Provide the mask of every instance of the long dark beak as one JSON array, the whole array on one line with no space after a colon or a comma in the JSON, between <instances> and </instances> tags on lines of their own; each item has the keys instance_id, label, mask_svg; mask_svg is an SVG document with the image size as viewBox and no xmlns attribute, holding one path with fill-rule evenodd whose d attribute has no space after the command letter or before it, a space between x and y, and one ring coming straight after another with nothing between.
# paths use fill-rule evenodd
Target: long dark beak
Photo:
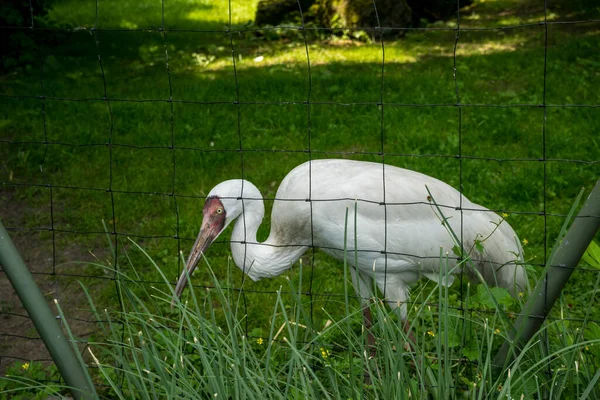
<instances>
[{"instance_id":1,"label":"long dark beak","mask_svg":"<svg viewBox=\"0 0 600 400\"><path fill-rule=\"evenodd\" d=\"M208 225L203 225L186 263L186 266L184 270L181 274L175 289L175 294L171 302L171 308L173 308L178 298L180 298L183 291L187 285L188 281L188 276L191 277L204 252L212 243L219 233Z\"/></svg>"}]
</instances>

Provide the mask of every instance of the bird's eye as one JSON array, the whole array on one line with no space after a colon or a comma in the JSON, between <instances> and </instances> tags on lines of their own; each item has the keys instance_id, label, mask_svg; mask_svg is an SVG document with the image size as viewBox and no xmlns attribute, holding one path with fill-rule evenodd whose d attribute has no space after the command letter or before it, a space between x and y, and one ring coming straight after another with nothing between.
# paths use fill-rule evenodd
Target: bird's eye
<instances>
[{"instance_id":1,"label":"bird's eye","mask_svg":"<svg viewBox=\"0 0 600 400\"><path fill-rule=\"evenodd\" d=\"M218 208L216 211L217 214L222 214L223 210L222 208Z\"/></svg>"}]
</instances>

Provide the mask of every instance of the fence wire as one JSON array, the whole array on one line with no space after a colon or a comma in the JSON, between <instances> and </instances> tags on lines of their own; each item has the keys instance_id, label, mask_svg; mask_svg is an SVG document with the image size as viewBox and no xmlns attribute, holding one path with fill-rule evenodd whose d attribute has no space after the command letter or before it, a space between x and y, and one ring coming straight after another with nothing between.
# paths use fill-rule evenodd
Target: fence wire
<instances>
[{"instance_id":1,"label":"fence wire","mask_svg":"<svg viewBox=\"0 0 600 400\"><path fill-rule=\"evenodd\" d=\"M174 241L178 254L187 253L195 238L182 236L180 201L201 200L206 197L177 191L177 151L190 151L194 157L222 153L239 159L239 177L245 180L249 163L247 154L292 154L305 155L308 161L335 156L351 157L377 156L383 166L383 204L387 221L387 208L398 203L386 202L385 167L399 158L448 159L458 162L458 186L462 194L464 185L463 161L468 160L503 163L540 163L543 167L542 210L538 211L491 208L491 212L543 218L543 259L529 264L540 268L546 264L550 246L547 229L549 217L565 218L566 214L548 211L548 163L596 166L600 160L547 157L548 109L596 109L600 104L552 104L547 101L548 26L570 25L581 26L600 23L598 19L570 21L548 21L548 7L544 2L544 21L497 27L474 28L461 25L461 7L457 0L455 27L402 28L381 26L375 0L374 5L378 26L346 28L349 32L368 31L382 50L377 101L326 101L314 99L311 40L307 33L332 32L336 29L308 26L300 6L301 24L270 27L237 27L232 20L232 4L229 0L229 25L221 30L168 28L165 23L165 1L161 5L161 23L159 27L138 29L104 28L99 25L100 7L96 0L94 27L59 28L35 26L32 4L30 26L0 26L0 30L34 33L38 47L39 88L36 93L13 94L3 91L0 96L4 101L38 101L43 130L43 141L0 138L0 143L9 148L42 146L44 150L39 167L42 177L41 182L17 181L2 176L2 189L7 192L23 189L37 189L39 193L47 193L49 226L6 226L7 230L21 235L46 234L50 247L49 255L52 270L48 272L32 271L41 279L52 279L53 296L60 299L70 287L61 284L61 278L78 278L118 282L117 271L112 275L91 275L57 270L66 249L58 245L57 235L67 234L77 238L88 236L101 237L108 233L112 243L112 265L117 267L122 257L121 250L127 239L144 240L162 239ZM474 32L502 32L539 27L543 28L543 85L542 102L511 104L464 103L461 98L460 82L469 78L459 73L457 51L462 34ZM386 65L386 48L388 44L384 38L384 32L447 32L453 34L452 71L454 101L446 103L390 102L385 100ZM306 56L307 89L305 100L265 101L241 99L235 35L293 30L300 32ZM201 37L210 33L228 36L234 83L234 100L194 100L177 98L174 94L169 52L169 35L187 33ZM126 35L133 32L159 34L162 41L168 98L129 98L113 95L119 90L109 84L102 48L102 33L116 33ZM464 151L463 114L468 109L542 109L541 134L542 157L504 157L471 155ZM47 91L44 61L52 54L52 47L44 45L44 35L50 33L76 33L89 32L94 43L103 92L101 97L75 97L51 95ZM456 132L458 139L457 154L400 152L387 149L385 118L390 109L444 108L457 110ZM315 106L338 107L378 107L380 147L377 151L341 150L324 150L313 147L312 111ZM242 107L258 105L280 107L291 106L306 107L305 147L301 149L273 148L245 148L243 130ZM238 147L219 149L176 144L175 128L177 117L175 106L187 104L201 106L234 106L235 125ZM75 143L53 139L49 136L47 120L48 103L96 103L103 106L108 120L108 133L105 140ZM114 105L119 104L167 104L169 144L164 145L150 145L138 143L116 143ZM115 160L115 152L120 149L157 150L169 154L170 162L169 190L125 190L115 185L115 172L122 168L135 167L119 165ZM47 166L48 153L59 150L65 152L89 148L106 149L108 156L108 183L105 187L94 182L78 185L53 181ZM98 229L70 229L56 222L56 190L88 193L93 196L109 195L111 222L107 231ZM148 234L118 230L118 208L120 195L136 196L150 202L158 197L171 203L170 210L174 218L174 234ZM12 353L8 347L3 347L0 360L3 369L14 361L50 361L48 357ZM43 345L36 333L19 331L2 333L4 345L15 339L29 341L32 347ZM240 293L246 314L249 306L246 293L273 295L273 291L245 288L246 275L242 273L240 285L226 288ZM311 315L315 298L344 298L342 293L320 293L314 290L312 278L307 289L301 292L310 299ZM312 182L309 178L308 198L311 209L311 232L313 228L313 202L350 200L369 203L366 199L335 198L324 200L313 199ZM0 314L4 318L22 319L25 327L28 316L3 306ZM314 239L311 234L310 257L310 277L314 276L316 259ZM487 313L491 311L467 309L461 296L461 307L449 307L461 313ZM388 251L388 232L386 223L384 253L387 272L387 255L414 255ZM72 321L92 325L97 320L74 316ZM305 201L308 199L287 199L265 196L264 201ZM464 208L461 194L459 206L461 213L461 243L463 232L462 212L470 208ZM143 284L162 285L163 281L139 280ZM117 289L118 300L121 310L126 309ZM592 268L577 268L583 272L598 273ZM226 244L231 241L222 237L215 244ZM178 256L177 276L183 267ZM22 251L27 257L27 244L22 244ZM584 322L579 318L566 318L574 322ZM245 318L246 332L249 335L248 318ZM195 287L210 287L198 282ZM456 206L440 204L452 210Z\"/></svg>"}]
</instances>

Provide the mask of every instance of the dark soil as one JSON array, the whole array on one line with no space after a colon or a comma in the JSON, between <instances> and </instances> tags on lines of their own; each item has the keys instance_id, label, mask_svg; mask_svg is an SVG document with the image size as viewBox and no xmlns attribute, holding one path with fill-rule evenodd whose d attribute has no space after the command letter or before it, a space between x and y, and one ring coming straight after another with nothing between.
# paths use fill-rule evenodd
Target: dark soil
<instances>
[{"instance_id":1,"label":"dark soil","mask_svg":"<svg viewBox=\"0 0 600 400\"><path fill-rule=\"evenodd\" d=\"M39 208L30 207L24 200L16 199L12 192L4 191L0 193L0 218L29 269L55 315L59 314L54 305L54 299L58 299L71 329L76 338L84 341L99 329L89 309L87 297L78 283L81 277L72 275L86 275L87 263L103 263L108 253L100 239L88 249L49 231L38 231L30 229L18 229L24 226L26 216L30 219L33 213L38 212ZM41 361L47 364L51 362L51 358L33 323L22 304L1 266L0 275L0 374L4 375L7 367L17 362ZM113 284L110 280L96 280L92 292L100 291L105 285ZM78 347L83 351L86 345L81 342Z\"/></svg>"}]
</instances>

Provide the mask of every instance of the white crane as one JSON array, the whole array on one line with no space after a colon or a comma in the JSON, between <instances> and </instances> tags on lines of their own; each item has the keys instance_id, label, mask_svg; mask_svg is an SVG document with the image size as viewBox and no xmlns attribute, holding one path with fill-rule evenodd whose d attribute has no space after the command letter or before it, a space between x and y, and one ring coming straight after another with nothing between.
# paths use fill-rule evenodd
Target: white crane
<instances>
[{"instance_id":1,"label":"white crane","mask_svg":"<svg viewBox=\"0 0 600 400\"><path fill-rule=\"evenodd\" d=\"M526 289L526 272L521 264L522 252L519 240L510 225L495 213L468 200L451 186L437 179L417 172L379 163L334 159L308 161L293 169L283 180L278 188L272 210L270 235L263 243L257 242L256 235L265 211L263 199L258 189L247 180L228 180L217 185L208 194L204 208L201 229L182 273L175 289L176 296L180 296L203 253L231 222L237 219L231 236L231 250L235 264L254 281L276 276L289 269L312 245L338 259L343 259L345 247L354 285L362 299L374 297L373 282L377 285L390 307L397 309L407 328L407 302L410 285L423 276L435 281L440 281L440 248L452 255L453 241L447 229L442 225L440 214L428 193L427 187L455 233L461 237L461 220L463 247L471 250L470 258L488 284L507 288L513 295ZM448 274L440 283L450 285L455 277ZM448 268L452 269L457 264L454 256ZM370 314L365 312L366 323L370 326ZM472 271L464 270L473 279ZM474 245L477 240L484 248ZM348 233L344 244L345 228Z\"/></svg>"}]
</instances>

